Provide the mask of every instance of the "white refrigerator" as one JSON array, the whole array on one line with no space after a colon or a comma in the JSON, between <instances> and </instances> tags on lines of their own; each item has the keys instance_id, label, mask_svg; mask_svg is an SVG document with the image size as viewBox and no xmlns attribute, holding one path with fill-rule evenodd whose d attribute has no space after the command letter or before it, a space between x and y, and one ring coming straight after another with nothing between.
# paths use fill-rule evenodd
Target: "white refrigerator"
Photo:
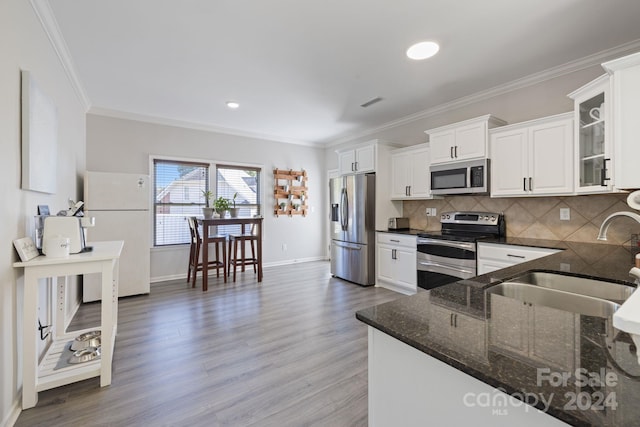
<instances>
[{"instance_id":1,"label":"white refrigerator","mask_svg":"<svg viewBox=\"0 0 640 427\"><path fill-rule=\"evenodd\" d=\"M92 241L124 240L124 245L119 264L119 297L150 293L150 250L151 244L150 233L150 184L148 175L138 174L93 172L85 173L84 188L85 216L95 217L95 226L87 229L87 245L91 246ZM88 302L101 300L100 275L83 275L83 301Z\"/></svg>"}]
</instances>

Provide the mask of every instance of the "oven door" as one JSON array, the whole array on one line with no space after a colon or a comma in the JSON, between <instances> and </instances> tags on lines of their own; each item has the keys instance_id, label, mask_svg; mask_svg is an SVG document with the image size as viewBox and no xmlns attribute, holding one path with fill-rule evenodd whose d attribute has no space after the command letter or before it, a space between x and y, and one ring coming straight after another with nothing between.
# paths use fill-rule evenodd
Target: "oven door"
<instances>
[{"instance_id":1,"label":"oven door","mask_svg":"<svg viewBox=\"0 0 640 427\"><path fill-rule=\"evenodd\" d=\"M417 243L417 276L418 286L424 289L430 289L458 281L476 276L476 246L475 242L460 242L426 238L418 238Z\"/></svg>"}]
</instances>

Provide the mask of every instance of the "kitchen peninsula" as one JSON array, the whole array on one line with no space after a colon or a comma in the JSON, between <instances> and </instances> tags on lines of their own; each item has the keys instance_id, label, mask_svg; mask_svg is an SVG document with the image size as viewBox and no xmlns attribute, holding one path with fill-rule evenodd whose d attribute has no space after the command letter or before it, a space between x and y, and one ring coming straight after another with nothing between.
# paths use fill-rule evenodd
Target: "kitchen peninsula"
<instances>
[{"instance_id":1,"label":"kitchen peninsula","mask_svg":"<svg viewBox=\"0 0 640 427\"><path fill-rule=\"evenodd\" d=\"M640 407L636 404L640 391L640 365L636 362L635 348L628 334L615 330L609 318L575 313L495 296L486 291L491 286L532 270L576 275L587 278L599 278L634 287L628 272L632 264L631 252L623 246L507 238L495 243L563 249L555 254L406 297L357 312L356 317L369 326L369 425L424 425L425 420L437 420L453 426L465 422L477 425L616 425L624 426L640 425Z\"/></svg>"}]
</instances>

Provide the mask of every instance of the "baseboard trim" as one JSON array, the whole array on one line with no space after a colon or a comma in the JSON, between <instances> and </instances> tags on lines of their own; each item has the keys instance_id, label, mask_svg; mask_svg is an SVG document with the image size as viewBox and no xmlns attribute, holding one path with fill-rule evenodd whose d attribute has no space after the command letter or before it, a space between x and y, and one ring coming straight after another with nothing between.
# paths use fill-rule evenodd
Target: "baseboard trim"
<instances>
[{"instance_id":1,"label":"baseboard trim","mask_svg":"<svg viewBox=\"0 0 640 427\"><path fill-rule=\"evenodd\" d=\"M17 421L18 418L22 411L20 402L21 400L21 394L18 394L17 399L15 400L9 413L2 423L2 427L13 427Z\"/></svg>"},{"instance_id":2,"label":"baseboard trim","mask_svg":"<svg viewBox=\"0 0 640 427\"><path fill-rule=\"evenodd\" d=\"M320 256L318 257L311 257L296 259L273 262L265 263L263 264L263 268L267 268L288 265L299 263L302 263L318 261L326 261L330 259L325 256ZM185 273L170 275L152 277L150 280L150 283L156 283L174 280L182 279L186 281L186 271ZM200 271L197 275L197 277L201 277Z\"/></svg>"},{"instance_id":3,"label":"baseboard trim","mask_svg":"<svg viewBox=\"0 0 640 427\"><path fill-rule=\"evenodd\" d=\"M262 266L265 268L280 266L289 265L299 263L321 261L329 259L323 256L319 257L312 257L297 259L280 261L274 262L266 263Z\"/></svg>"}]
</instances>

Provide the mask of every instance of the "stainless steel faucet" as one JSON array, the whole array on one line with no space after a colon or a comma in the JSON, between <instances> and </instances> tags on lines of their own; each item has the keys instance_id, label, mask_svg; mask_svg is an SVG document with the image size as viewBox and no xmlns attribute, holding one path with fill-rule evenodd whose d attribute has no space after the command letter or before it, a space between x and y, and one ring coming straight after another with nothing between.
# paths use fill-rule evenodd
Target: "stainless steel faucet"
<instances>
[{"instance_id":1,"label":"stainless steel faucet","mask_svg":"<svg viewBox=\"0 0 640 427\"><path fill-rule=\"evenodd\" d=\"M621 216L625 216L633 219L640 224L640 215L636 213L627 211L619 211L621 212L616 212L608 216L603 222L600 228L599 233L597 239L599 240L606 241L607 239L606 237L607 231L612 221L616 218Z\"/></svg>"}]
</instances>

